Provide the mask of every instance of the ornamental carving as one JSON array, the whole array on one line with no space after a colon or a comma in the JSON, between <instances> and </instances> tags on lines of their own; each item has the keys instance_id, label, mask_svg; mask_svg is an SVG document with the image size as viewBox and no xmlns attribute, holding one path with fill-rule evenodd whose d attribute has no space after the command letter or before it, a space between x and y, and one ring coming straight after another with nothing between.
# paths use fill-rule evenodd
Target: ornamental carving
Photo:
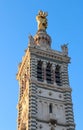
<instances>
[{"instance_id":1,"label":"ornamental carving","mask_svg":"<svg viewBox=\"0 0 83 130\"><path fill-rule=\"evenodd\" d=\"M37 14L36 19L38 23L38 30L46 30L47 26L47 18L46 18L48 14L47 12L39 11L38 16Z\"/></svg>"}]
</instances>

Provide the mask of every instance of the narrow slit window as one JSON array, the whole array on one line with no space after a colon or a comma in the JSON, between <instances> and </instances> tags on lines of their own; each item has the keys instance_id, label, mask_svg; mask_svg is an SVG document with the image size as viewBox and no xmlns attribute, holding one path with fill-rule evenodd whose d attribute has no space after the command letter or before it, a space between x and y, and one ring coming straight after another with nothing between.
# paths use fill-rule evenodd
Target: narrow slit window
<instances>
[{"instance_id":1,"label":"narrow slit window","mask_svg":"<svg viewBox=\"0 0 83 130\"><path fill-rule=\"evenodd\" d=\"M52 64L48 63L46 69L46 77L47 83L51 83L51 65Z\"/></svg>"},{"instance_id":2,"label":"narrow slit window","mask_svg":"<svg viewBox=\"0 0 83 130\"><path fill-rule=\"evenodd\" d=\"M37 78L39 81L43 81L42 74L42 61L38 61L37 68Z\"/></svg>"},{"instance_id":3,"label":"narrow slit window","mask_svg":"<svg viewBox=\"0 0 83 130\"><path fill-rule=\"evenodd\" d=\"M49 113L52 113L52 104L50 102L49 107Z\"/></svg>"},{"instance_id":4,"label":"narrow slit window","mask_svg":"<svg viewBox=\"0 0 83 130\"><path fill-rule=\"evenodd\" d=\"M57 85L61 86L61 76L60 71L60 67L61 66L57 65L55 71L55 81Z\"/></svg>"}]
</instances>

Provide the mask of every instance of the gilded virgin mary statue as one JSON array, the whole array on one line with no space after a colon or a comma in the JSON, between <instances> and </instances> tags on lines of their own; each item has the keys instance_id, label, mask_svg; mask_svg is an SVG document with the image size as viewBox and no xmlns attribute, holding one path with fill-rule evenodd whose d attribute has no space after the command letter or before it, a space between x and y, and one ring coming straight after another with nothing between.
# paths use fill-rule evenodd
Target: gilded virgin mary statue
<instances>
[{"instance_id":1,"label":"gilded virgin mary statue","mask_svg":"<svg viewBox=\"0 0 83 130\"><path fill-rule=\"evenodd\" d=\"M47 26L47 18L46 18L48 14L47 12L39 11L37 17L36 15L36 19L38 23L38 30L46 30Z\"/></svg>"}]
</instances>

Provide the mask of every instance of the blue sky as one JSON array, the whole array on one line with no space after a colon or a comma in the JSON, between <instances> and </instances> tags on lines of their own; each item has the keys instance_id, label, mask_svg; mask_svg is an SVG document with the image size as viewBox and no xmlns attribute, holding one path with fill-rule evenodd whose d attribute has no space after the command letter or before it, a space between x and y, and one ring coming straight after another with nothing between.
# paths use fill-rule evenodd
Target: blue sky
<instances>
[{"instance_id":1,"label":"blue sky","mask_svg":"<svg viewBox=\"0 0 83 130\"><path fill-rule=\"evenodd\" d=\"M65 43L69 43L68 48L69 46L69 55L71 58L71 63L69 66L69 71L70 85L72 88L72 96L74 113L76 126L76 130L82 130L83 111L83 104L82 106L83 100L82 101L83 97L82 91L83 93L82 81L83 81L82 77L83 69L82 70L83 64L83 60L82 56L83 50L83 1L81 0L23 0L0 0L0 130L14 130L18 127L16 122L17 118L17 112L16 107L18 100L18 83L16 80L16 75L19 62L22 60L22 56L25 54L24 51L27 47L28 43L28 35L30 34L35 35L37 31L37 24L35 18L35 17L39 10L47 11L48 13L48 27L47 31L50 36L51 36L52 40L52 48L56 50L61 50L60 46Z\"/></svg>"}]
</instances>

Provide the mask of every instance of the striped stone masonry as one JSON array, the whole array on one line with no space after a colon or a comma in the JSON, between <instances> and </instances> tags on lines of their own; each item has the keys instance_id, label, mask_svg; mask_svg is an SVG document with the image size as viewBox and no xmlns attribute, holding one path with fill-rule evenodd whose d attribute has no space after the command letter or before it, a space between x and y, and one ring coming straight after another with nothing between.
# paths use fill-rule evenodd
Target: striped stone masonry
<instances>
[{"instance_id":1,"label":"striped stone masonry","mask_svg":"<svg viewBox=\"0 0 83 130\"><path fill-rule=\"evenodd\" d=\"M36 129L37 125L36 127L37 122L36 121L37 107L37 99L36 92L37 94L36 86L34 84L30 83L29 90L29 115L28 116L29 120L28 124L29 122L29 130L36 130Z\"/></svg>"},{"instance_id":2,"label":"striped stone masonry","mask_svg":"<svg viewBox=\"0 0 83 130\"><path fill-rule=\"evenodd\" d=\"M71 93L71 89L69 84L68 69L68 65L70 62L70 58L68 55L68 49L66 44L62 46L62 52L55 50L51 49L51 38L47 33L45 30L38 30L38 31L34 37L32 36L29 37L29 43L28 48L27 50L26 48L25 55L22 59L22 61L19 65L17 76L17 80L19 81L20 89L20 95L18 105L18 130L75 130L74 116L73 111L73 107Z\"/></svg>"},{"instance_id":3,"label":"striped stone masonry","mask_svg":"<svg viewBox=\"0 0 83 130\"><path fill-rule=\"evenodd\" d=\"M75 130L74 118L73 111L73 106L71 96L71 91L65 91L64 94L65 105L65 109L66 121L68 126L68 130Z\"/></svg>"},{"instance_id":4,"label":"striped stone masonry","mask_svg":"<svg viewBox=\"0 0 83 130\"><path fill-rule=\"evenodd\" d=\"M36 57L32 55L30 61L30 78L31 78L35 80L37 77L37 62Z\"/></svg>"}]
</instances>

